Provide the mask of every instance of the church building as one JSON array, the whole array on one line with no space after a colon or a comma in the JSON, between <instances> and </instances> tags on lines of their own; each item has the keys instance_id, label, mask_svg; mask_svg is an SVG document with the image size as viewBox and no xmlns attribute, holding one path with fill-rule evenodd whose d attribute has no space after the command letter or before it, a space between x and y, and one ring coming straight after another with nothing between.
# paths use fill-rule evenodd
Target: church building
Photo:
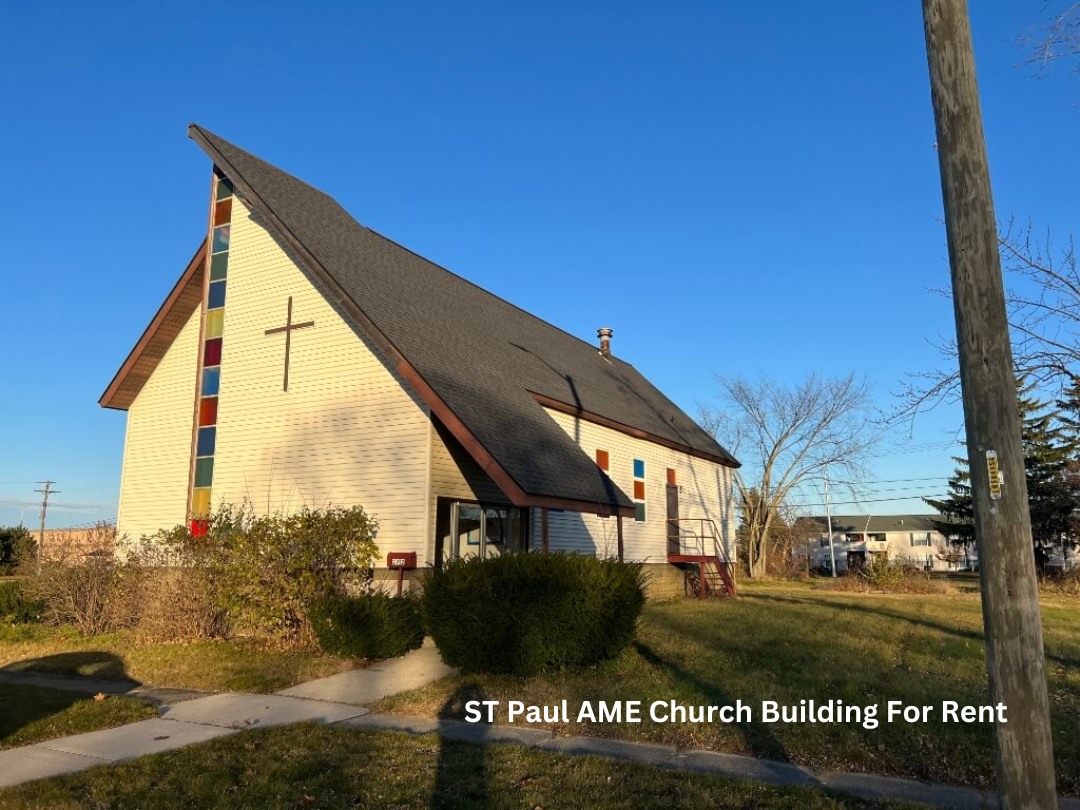
<instances>
[{"instance_id":1,"label":"church building","mask_svg":"<svg viewBox=\"0 0 1080 810\"><path fill-rule=\"evenodd\" d=\"M628 363L611 353L611 328L599 329L599 346L570 335L357 222L333 198L193 123L188 134L212 161L207 232L164 302L100 399L101 406L128 411L117 533L134 539L186 522L197 532L200 518L222 503L250 501L258 512L360 504L380 521L376 541L383 553L414 552L421 571L462 555L491 555L511 551L569 551L641 561L671 583L705 555L727 570L735 552L732 472L739 462Z\"/></svg>"}]
</instances>

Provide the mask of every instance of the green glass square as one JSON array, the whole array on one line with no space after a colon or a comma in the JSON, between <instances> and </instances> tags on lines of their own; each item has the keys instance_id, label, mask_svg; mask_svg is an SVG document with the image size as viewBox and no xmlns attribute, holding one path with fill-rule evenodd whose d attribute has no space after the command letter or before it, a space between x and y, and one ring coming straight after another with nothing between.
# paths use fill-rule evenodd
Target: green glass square
<instances>
[{"instance_id":1,"label":"green glass square","mask_svg":"<svg viewBox=\"0 0 1080 810\"><path fill-rule=\"evenodd\" d=\"M214 254L211 261L211 273L210 277L212 281L221 280L227 278L228 262L229 252Z\"/></svg>"},{"instance_id":2,"label":"green glass square","mask_svg":"<svg viewBox=\"0 0 1080 810\"><path fill-rule=\"evenodd\" d=\"M224 177L218 177L218 180L216 194L216 200L223 200L233 195L233 187L230 181Z\"/></svg>"},{"instance_id":3,"label":"green glass square","mask_svg":"<svg viewBox=\"0 0 1080 810\"><path fill-rule=\"evenodd\" d=\"M646 519L646 503L635 503L635 521L640 522L644 522Z\"/></svg>"},{"instance_id":4,"label":"green glass square","mask_svg":"<svg viewBox=\"0 0 1080 810\"><path fill-rule=\"evenodd\" d=\"M214 460L212 456L208 458L200 458L196 460L195 479L194 486L198 488L211 486L213 477L213 472Z\"/></svg>"}]
</instances>

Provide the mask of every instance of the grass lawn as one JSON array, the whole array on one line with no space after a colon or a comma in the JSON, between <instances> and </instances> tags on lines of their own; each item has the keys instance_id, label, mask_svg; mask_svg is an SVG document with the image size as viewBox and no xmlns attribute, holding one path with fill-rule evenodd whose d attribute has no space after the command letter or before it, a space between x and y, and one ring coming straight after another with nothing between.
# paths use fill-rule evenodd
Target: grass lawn
<instances>
[{"instance_id":1,"label":"grass lawn","mask_svg":"<svg viewBox=\"0 0 1080 810\"><path fill-rule=\"evenodd\" d=\"M589 672L528 679L487 676L458 676L384 700L375 710L408 715L463 716L462 704L469 699L501 700L504 714L508 699L547 705L569 700L571 723L551 726L556 733L609 736L746 754L795 762L817 770L840 769L883 773L991 789L994 782L994 755L991 725L942 724L940 710L943 699L976 706L988 703L979 595L920 596L834 593L803 586L744 586L740 599L710 602L682 601L646 607L635 648ZM1065 793L1080 794L1080 601L1046 600L1043 610L1059 789ZM870 731L857 724L766 724L759 721L762 700L797 706L802 699L840 699L847 705L878 704L879 728ZM658 724L647 718L651 701L670 699L689 705L733 705L738 698L753 708L753 722L732 724ZM638 724L575 724L576 709L583 700L641 700L645 708ZM929 724L886 723L885 707L888 700L935 707Z\"/></svg>"},{"instance_id":2,"label":"grass lawn","mask_svg":"<svg viewBox=\"0 0 1080 810\"><path fill-rule=\"evenodd\" d=\"M243 733L185 749L0 791L0 809L63 808L277 808L439 808L469 810L572 807L611 810L633 807L664 808L740 808L762 810L876 810L906 806L893 803L863 801L807 788L777 788L620 763L593 757L573 757L506 745L484 746L388 732L371 732L305 724Z\"/></svg>"},{"instance_id":3,"label":"grass lawn","mask_svg":"<svg viewBox=\"0 0 1080 810\"><path fill-rule=\"evenodd\" d=\"M147 702L133 698L110 696L99 702L85 694L29 686L0 683L0 750L64 736L114 727L159 716L156 708Z\"/></svg>"},{"instance_id":4,"label":"grass lawn","mask_svg":"<svg viewBox=\"0 0 1080 810\"><path fill-rule=\"evenodd\" d=\"M40 625L0 626L0 668L15 671L28 670L118 679L125 678L148 684L208 691L270 692L353 668L353 662L324 655L316 650L281 650L241 641L212 641L183 644L139 644L130 631L124 631L88 637L71 628L56 628Z\"/></svg>"}]
</instances>

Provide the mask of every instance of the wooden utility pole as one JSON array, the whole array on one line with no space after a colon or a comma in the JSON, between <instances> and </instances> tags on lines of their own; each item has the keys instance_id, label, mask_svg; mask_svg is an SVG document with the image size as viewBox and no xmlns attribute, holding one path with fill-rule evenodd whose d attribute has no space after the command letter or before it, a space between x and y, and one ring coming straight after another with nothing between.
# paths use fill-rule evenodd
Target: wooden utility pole
<instances>
[{"instance_id":1,"label":"wooden utility pole","mask_svg":"<svg viewBox=\"0 0 1080 810\"><path fill-rule=\"evenodd\" d=\"M1053 810L1057 803L1042 635L1021 440L1021 432L997 238L966 0L923 0L924 22L947 234L980 575L990 693L993 704L1005 703L1008 723L996 723L998 793L1002 810Z\"/></svg>"},{"instance_id":2,"label":"wooden utility pole","mask_svg":"<svg viewBox=\"0 0 1080 810\"><path fill-rule=\"evenodd\" d=\"M41 571L43 548L44 550L44 537L45 525L48 502L50 494L58 494L59 491L50 489L56 481L46 480L37 483L43 484L44 489L36 490L35 491L43 494L42 502L40 512L40 523L39 538L36 556L36 564L37 572L39 575Z\"/></svg>"}]
</instances>

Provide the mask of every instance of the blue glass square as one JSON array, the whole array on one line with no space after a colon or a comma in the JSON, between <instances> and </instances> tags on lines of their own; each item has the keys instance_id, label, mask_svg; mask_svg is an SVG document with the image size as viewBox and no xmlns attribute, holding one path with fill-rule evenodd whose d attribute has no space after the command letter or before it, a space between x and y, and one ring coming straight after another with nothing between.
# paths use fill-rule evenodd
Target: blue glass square
<instances>
[{"instance_id":1,"label":"blue glass square","mask_svg":"<svg viewBox=\"0 0 1080 810\"><path fill-rule=\"evenodd\" d=\"M229 249L230 237L230 225L226 224L213 229L212 253L217 253Z\"/></svg>"},{"instance_id":2,"label":"blue glass square","mask_svg":"<svg viewBox=\"0 0 1080 810\"><path fill-rule=\"evenodd\" d=\"M218 282L213 282L209 285L208 302L208 309L215 309L225 306L226 281L220 281Z\"/></svg>"},{"instance_id":3,"label":"blue glass square","mask_svg":"<svg viewBox=\"0 0 1080 810\"><path fill-rule=\"evenodd\" d=\"M198 429L196 456L201 457L211 456L215 454L216 439L216 427L203 427Z\"/></svg>"},{"instance_id":4,"label":"blue glass square","mask_svg":"<svg viewBox=\"0 0 1080 810\"><path fill-rule=\"evenodd\" d=\"M216 367L206 368L203 371L201 395L205 396L214 396L219 393L220 379L220 366Z\"/></svg>"},{"instance_id":5,"label":"blue glass square","mask_svg":"<svg viewBox=\"0 0 1080 810\"><path fill-rule=\"evenodd\" d=\"M645 476L645 464L643 460L638 459L634 459L633 464L633 473L634 477L643 479Z\"/></svg>"}]
</instances>

